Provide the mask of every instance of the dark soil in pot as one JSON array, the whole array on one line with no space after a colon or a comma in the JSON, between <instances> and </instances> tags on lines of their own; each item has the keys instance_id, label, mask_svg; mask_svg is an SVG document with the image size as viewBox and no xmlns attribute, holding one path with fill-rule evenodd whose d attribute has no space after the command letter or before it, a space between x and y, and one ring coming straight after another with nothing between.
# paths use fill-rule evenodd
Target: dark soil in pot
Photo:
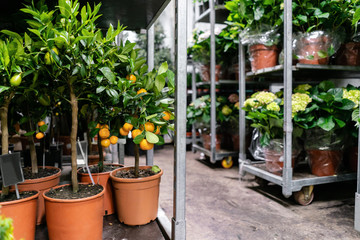
<instances>
[{"instance_id":1,"label":"dark soil in pot","mask_svg":"<svg viewBox=\"0 0 360 240\"><path fill-rule=\"evenodd\" d=\"M133 169L128 170L118 171L115 176L119 178L136 178L135 175L135 170ZM139 178L142 178L152 176L157 174L152 171L150 167L149 169L140 169L139 172Z\"/></svg>"},{"instance_id":2,"label":"dark soil in pot","mask_svg":"<svg viewBox=\"0 0 360 240\"><path fill-rule=\"evenodd\" d=\"M79 184L79 191L75 194L72 190L72 186L68 185L55 189L48 190L50 191L46 193L46 197L57 199L80 199L90 197L95 195L99 193L104 189L101 185L83 184Z\"/></svg>"},{"instance_id":3,"label":"dark soil in pot","mask_svg":"<svg viewBox=\"0 0 360 240\"><path fill-rule=\"evenodd\" d=\"M26 167L24 168L23 169L24 179L35 179L42 178L54 175L60 171L60 169L55 169L45 168L39 167L38 169L38 173L33 175L31 167Z\"/></svg>"},{"instance_id":4,"label":"dark soil in pot","mask_svg":"<svg viewBox=\"0 0 360 240\"><path fill-rule=\"evenodd\" d=\"M104 164L104 168L103 172L110 172L116 169L123 167L124 166L114 165L110 165ZM89 166L89 168L92 174L93 173L99 173L99 166L97 165L91 165L93 166ZM87 168L82 168L80 171L80 173L88 173L86 169Z\"/></svg>"},{"instance_id":5,"label":"dark soil in pot","mask_svg":"<svg viewBox=\"0 0 360 240\"><path fill-rule=\"evenodd\" d=\"M10 192L9 195L1 197L0 198L0 202L5 202L18 200L16 196L16 193L14 192ZM24 199L32 196L38 193L36 192L38 191L24 191L19 193L20 197L20 199Z\"/></svg>"}]
</instances>

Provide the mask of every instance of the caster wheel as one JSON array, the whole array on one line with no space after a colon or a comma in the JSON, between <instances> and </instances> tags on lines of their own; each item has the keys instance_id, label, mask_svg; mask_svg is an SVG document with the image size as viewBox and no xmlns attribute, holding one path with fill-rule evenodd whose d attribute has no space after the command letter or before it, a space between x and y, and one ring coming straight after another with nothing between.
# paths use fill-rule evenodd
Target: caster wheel
<instances>
[{"instance_id":1,"label":"caster wheel","mask_svg":"<svg viewBox=\"0 0 360 240\"><path fill-rule=\"evenodd\" d=\"M256 176L255 178L255 182L261 187L266 187L267 186L269 182L266 180Z\"/></svg>"},{"instance_id":2,"label":"caster wheel","mask_svg":"<svg viewBox=\"0 0 360 240\"><path fill-rule=\"evenodd\" d=\"M231 156L228 157L223 159L221 163L222 167L226 169L228 169L232 167L233 165L233 161Z\"/></svg>"},{"instance_id":3,"label":"caster wheel","mask_svg":"<svg viewBox=\"0 0 360 240\"><path fill-rule=\"evenodd\" d=\"M314 198L313 186L309 186L307 187L303 187L300 191L296 192L294 192L294 198L296 202L303 206L305 206L310 205Z\"/></svg>"}]
</instances>

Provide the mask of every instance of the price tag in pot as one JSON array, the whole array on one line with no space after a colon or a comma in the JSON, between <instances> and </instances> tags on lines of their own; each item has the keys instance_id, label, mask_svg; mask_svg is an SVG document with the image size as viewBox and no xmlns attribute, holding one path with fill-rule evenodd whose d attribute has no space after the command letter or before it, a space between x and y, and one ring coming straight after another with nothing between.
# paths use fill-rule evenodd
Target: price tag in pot
<instances>
[{"instance_id":1,"label":"price tag in pot","mask_svg":"<svg viewBox=\"0 0 360 240\"><path fill-rule=\"evenodd\" d=\"M3 186L8 187L6 186L15 185L19 183L24 182L24 180L21 163L20 153L18 152L16 153L10 154L0 155L0 168L3 182Z\"/></svg>"}]
</instances>

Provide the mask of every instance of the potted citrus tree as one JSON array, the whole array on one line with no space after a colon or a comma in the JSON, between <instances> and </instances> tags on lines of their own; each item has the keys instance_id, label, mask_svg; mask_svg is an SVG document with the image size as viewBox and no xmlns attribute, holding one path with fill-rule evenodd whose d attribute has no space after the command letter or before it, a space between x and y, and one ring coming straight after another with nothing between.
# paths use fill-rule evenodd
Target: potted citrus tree
<instances>
[{"instance_id":1,"label":"potted citrus tree","mask_svg":"<svg viewBox=\"0 0 360 240\"><path fill-rule=\"evenodd\" d=\"M162 174L162 170L156 166L139 166L139 148L143 150L149 150L153 148L155 144L161 145L165 142L160 134L166 134L169 129L173 130L173 124L169 121L174 118L173 113L173 104L174 100L171 97L174 91L174 74L169 70L166 62L160 66L158 70L153 70L147 73L147 66L142 66L138 73L136 82L128 87L125 86L123 90L123 122L119 131L122 136L128 136L131 130L132 139L135 144L135 166L118 169L110 173L110 177L113 183L116 203L117 213L119 221L129 225L142 225L154 220L157 216L159 189L160 178ZM166 78L168 80L166 87Z\"/></svg>"}]
</instances>

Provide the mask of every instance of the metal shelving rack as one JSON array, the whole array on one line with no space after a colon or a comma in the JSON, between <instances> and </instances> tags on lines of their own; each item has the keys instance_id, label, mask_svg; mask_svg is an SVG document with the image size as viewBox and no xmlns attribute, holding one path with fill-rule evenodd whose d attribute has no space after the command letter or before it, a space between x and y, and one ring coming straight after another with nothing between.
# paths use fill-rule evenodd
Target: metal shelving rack
<instances>
[{"instance_id":1,"label":"metal shelving rack","mask_svg":"<svg viewBox=\"0 0 360 240\"><path fill-rule=\"evenodd\" d=\"M224 150L216 151L215 135L216 131L216 86L233 85L237 86L239 82L228 80L219 80L217 83L215 80L215 67L216 63L215 54L215 36L214 31L216 23L223 23L226 19L228 13L223 5L216 5L214 0L209 0L209 8L200 15L195 17L195 22L210 22L210 39L211 43L210 48L210 82L204 82L196 83L195 76L195 68L193 65L192 78L192 102L197 98L196 89L199 87L210 86L211 108L211 112L210 114L211 118L210 127L211 139L210 150L207 149L197 144L196 134L196 130L194 125L192 131L192 148L194 152L199 151L203 153L210 158L210 162L214 163L221 160L232 161L232 157L238 157L238 152L234 151L230 151Z\"/></svg>"},{"instance_id":2,"label":"metal shelving rack","mask_svg":"<svg viewBox=\"0 0 360 240\"><path fill-rule=\"evenodd\" d=\"M292 143L292 134L293 128L291 114L291 101L293 78L301 78L306 79L333 78L360 78L360 67L340 66L327 66L298 64L293 67L292 62L292 0L285 0L284 5L284 55L285 59L284 64L272 68L262 69L254 73L245 73L245 54L244 47L240 43L239 50L239 60L240 66L239 70L240 82L239 86L241 109L245 100L245 92L246 88L245 81L245 77L283 77L284 87L284 161L282 176L275 175L267 171L263 162L257 162L246 159L245 138L245 134L240 135L240 151L239 156L240 170L240 176L246 172L250 173L261 179L274 183L282 187L282 192L285 197L289 197L295 192L303 194L304 197L311 198L312 186L321 184L351 180L358 179L358 184L355 205L355 230L360 230L360 163L358 168L358 174L345 172L332 176L319 177L308 173L294 173L291 165ZM245 132L245 111L241 110L239 115L239 132ZM359 142L359 150L360 148L360 140Z\"/></svg>"}]
</instances>

